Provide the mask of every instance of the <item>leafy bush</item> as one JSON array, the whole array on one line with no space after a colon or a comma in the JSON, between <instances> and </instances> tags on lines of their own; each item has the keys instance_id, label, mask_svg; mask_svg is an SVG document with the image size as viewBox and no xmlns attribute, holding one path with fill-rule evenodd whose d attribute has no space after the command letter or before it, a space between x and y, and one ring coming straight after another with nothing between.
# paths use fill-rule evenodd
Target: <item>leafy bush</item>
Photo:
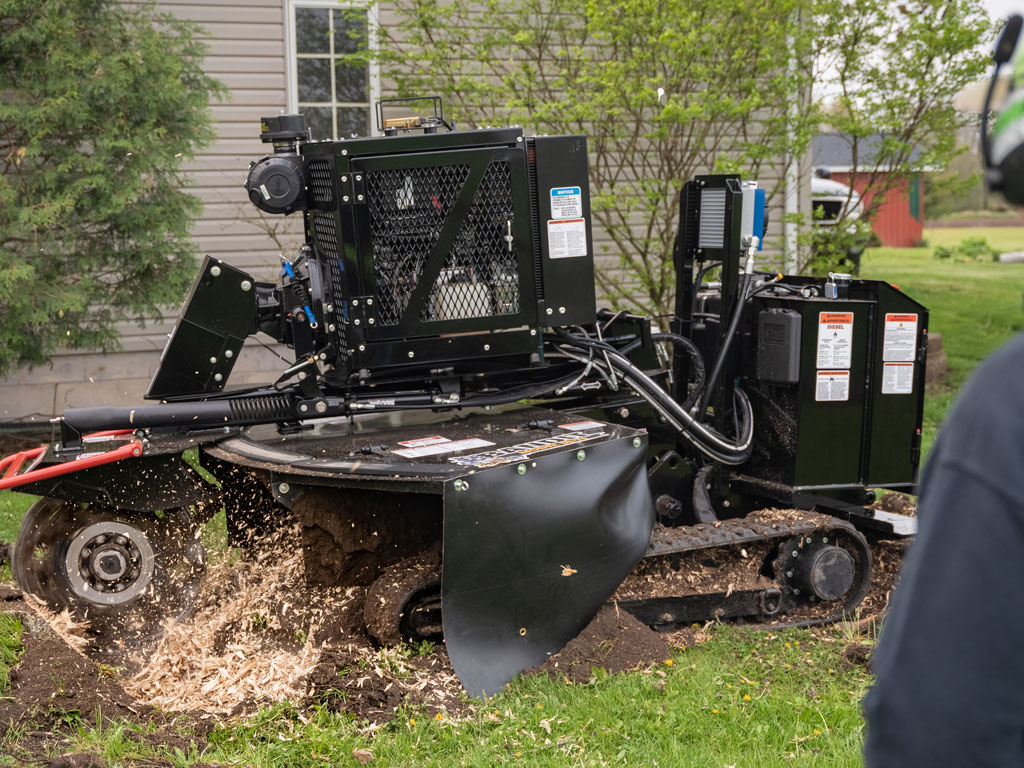
<instances>
[{"instance_id":1,"label":"leafy bush","mask_svg":"<svg viewBox=\"0 0 1024 768\"><path fill-rule=\"evenodd\" d=\"M215 137L208 101L224 88L202 71L204 50L198 27L159 11L152 2L127 5L111 0L0 0L0 376L19 365L45 363L58 348L117 348L116 322L160 315L160 305L178 304L192 279L195 251L188 229L202 208L199 199L185 192L182 165Z\"/></svg>"},{"instance_id":2,"label":"leafy bush","mask_svg":"<svg viewBox=\"0 0 1024 768\"><path fill-rule=\"evenodd\" d=\"M937 246L933 253L933 258L954 262L983 262L998 261L1001 252L989 245L985 237L967 237L958 245L953 247Z\"/></svg>"}]
</instances>

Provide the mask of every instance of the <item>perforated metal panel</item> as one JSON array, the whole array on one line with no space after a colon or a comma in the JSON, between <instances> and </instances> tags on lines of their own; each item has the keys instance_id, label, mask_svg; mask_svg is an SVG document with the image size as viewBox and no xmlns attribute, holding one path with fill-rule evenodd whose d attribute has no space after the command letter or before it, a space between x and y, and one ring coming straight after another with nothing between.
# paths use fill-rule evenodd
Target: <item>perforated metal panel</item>
<instances>
[{"instance_id":1,"label":"perforated metal panel","mask_svg":"<svg viewBox=\"0 0 1024 768\"><path fill-rule=\"evenodd\" d=\"M310 159L307 165L309 176L309 187L314 203L329 203L333 201L333 162L330 158L318 159Z\"/></svg>"},{"instance_id":2,"label":"perforated metal panel","mask_svg":"<svg viewBox=\"0 0 1024 768\"><path fill-rule=\"evenodd\" d=\"M419 168L382 170L366 173L366 183L371 241L378 300L377 317L381 325L396 325L402 320L425 264L436 243L452 205L456 201L469 173L469 165L458 164Z\"/></svg>"},{"instance_id":3,"label":"perforated metal panel","mask_svg":"<svg viewBox=\"0 0 1024 768\"><path fill-rule=\"evenodd\" d=\"M347 292L343 263L339 260L336 219L335 214L315 210L312 215L313 228L316 240L318 254L329 267L328 278L330 282L330 293L337 305L335 317L336 328L332 338L339 355L344 356L347 350L344 332L344 318L340 316Z\"/></svg>"},{"instance_id":4,"label":"perforated metal panel","mask_svg":"<svg viewBox=\"0 0 1024 768\"><path fill-rule=\"evenodd\" d=\"M508 162L491 162L475 194L470 209L421 314L422 321L446 320L518 314L520 301L516 260L509 239L514 218L510 168Z\"/></svg>"}]
</instances>

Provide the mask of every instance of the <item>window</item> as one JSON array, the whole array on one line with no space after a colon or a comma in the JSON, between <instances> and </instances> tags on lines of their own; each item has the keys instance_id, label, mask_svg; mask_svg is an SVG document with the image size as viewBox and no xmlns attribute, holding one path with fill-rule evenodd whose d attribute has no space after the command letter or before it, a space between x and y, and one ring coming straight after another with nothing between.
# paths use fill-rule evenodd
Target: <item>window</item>
<instances>
[{"instance_id":1,"label":"window","mask_svg":"<svg viewBox=\"0 0 1024 768\"><path fill-rule=\"evenodd\" d=\"M338 63L338 56L357 51L358 40L365 37L368 27L373 21L367 9L359 7L343 7L335 0L301 0L290 5L289 56L289 109L303 113L315 139L346 138L352 135L369 136L371 131L371 108L375 95L375 80L369 68Z\"/></svg>"}]
</instances>

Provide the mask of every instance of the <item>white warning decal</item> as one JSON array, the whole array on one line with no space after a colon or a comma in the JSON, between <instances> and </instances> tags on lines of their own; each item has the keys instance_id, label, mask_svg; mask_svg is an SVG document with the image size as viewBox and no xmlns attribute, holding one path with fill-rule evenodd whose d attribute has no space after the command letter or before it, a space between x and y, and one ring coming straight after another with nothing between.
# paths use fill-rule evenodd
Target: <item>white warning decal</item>
<instances>
[{"instance_id":1,"label":"white warning decal","mask_svg":"<svg viewBox=\"0 0 1024 768\"><path fill-rule=\"evenodd\" d=\"M852 359L853 329L854 316L852 312L820 312L819 317L819 325L817 347L817 368L850 368Z\"/></svg>"},{"instance_id":2,"label":"white warning decal","mask_svg":"<svg viewBox=\"0 0 1024 768\"><path fill-rule=\"evenodd\" d=\"M883 361L904 362L913 362L916 358L916 346L918 318L918 314L906 314L886 313L885 318L883 344Z\"/></svg>"},{"instance_id":3,"label":"white warning decal","mask_svg":"<svg viewBox=\"0 0 1024 768\"><path fill-rule=\"evenodd\" d=\"M551 219L560 220L581 218L583 213L581 189L578 185L573 187L552 188L550 191Z\"/></svg>"},{"instance_id":4,"label":"white warning decal","mask_svg":"<svg viewBox=\"0 0 1024 768\"><path fill-rule=\"evenodd\" d=\"M572 431L577 431L591 429L595 428L599 429L604 427L605 425L601 423L593 421L585 421L579 422L558 425L560 428Z\"/></svg>"},{"instance_id":5,"label":"white warning decal","mask_svg":"<svg viewBox=\"0 0 1024 768\"><path fill-rule=\"evenodd\" d=\"M817 371L815 395L815 401L849 401L850 372L843 370Z\"/></svg>"},{"instance_id":6,"label":"white warning decal","mask_svg":"<svg viewBox=\"0 0 1024 768\"><path fill-rule=\"evenodd\" d=\"M914 362L885 362L883 366L883 370L881 394L913 394Z\"/></svg>"},{"instance_id":7,"label":"white warning decal","mask_svg":"<svg viewBox=\"0 0 1024 768\"><path fill-rule=\"evenodd\" d=\"M554 435L525 443L494 449L488 452L449 458L449 462L464 466L469 466L483 469L513 462L526 460L545 451L568 446L607 436L604 430L598 431L583 431Z\"/></svg>"},{"instance_id":8,"label":"white warning decal","mask_svg":"<svg viewBox=\"0 0 1024 768\"><path fill-rule=\"evenodd\" d=\"M411 448L450 442L449 438L438 435L434 436L426 437L404 441L400 441L398 444L404 447Z\"/></svg>"},{"instance_id":9,"label":"white warning decal","mask_svg":"<svg viewBox=\"0 0 1024 768\"><path fill-rule=\"evenodd\" d=\"M406 458L415 458L450 453L470 449L480 448L495 445L492 442L477 438L471 438L462 440L437 443L415 447L395 450L391 452Z\"/></svg>"},{"instance_id":10,"label":"white warning decal","mask_svg":"<svg viewBox=\"0 0 1024 768\"><path fill-rule=\"evenodd\" d=\"M549 247L549 255L551 259L582 257L587 255L586 227L584 219L574 219L570 220L549 220L547 224Z\"/></svg>"}]
</instances>

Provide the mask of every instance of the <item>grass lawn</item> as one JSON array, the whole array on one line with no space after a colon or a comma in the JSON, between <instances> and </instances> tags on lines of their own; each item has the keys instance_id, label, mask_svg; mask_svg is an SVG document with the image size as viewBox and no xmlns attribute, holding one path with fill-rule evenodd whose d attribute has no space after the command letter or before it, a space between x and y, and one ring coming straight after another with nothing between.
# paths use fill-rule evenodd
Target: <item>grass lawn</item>
<instances>
[{"instance_id":1,"label":"grass lawn","mask_svg":"<svg viewBox=\"0 0 1024 768\"><path fill-rule=\"evenodd\" d=\"M408 710L377 731L320 707L302 711L287 704L266 709L251 722L229 721L212 731L206 753L158 754L125 725L81 726L67 751L83 749L104 754L110 767L134 758L161 758L166 764L186 766L197 762L271 767L357 765L353 750L369 750L378 766L507 765L566 766L637 765L686 766L859 766L863 724L859 703L871 680L864 668L845 662L841 651L852 642L871 642L842 627L817 632L789 631L777 635L722 626L706 644L681 652L650 670L610 678L598 671L588 685L569 685L538 678L516 680L463 723ZM931 332L942 333L950 367L949 382L926 397L926 446L947 411L955 392L978 362L1024 325L1021 307L1024 266L989 263L957 264L932 260L931 249L875 249L865 254L862 276L888 280L929 307ZM938 229L925 233L931 244L958 244L964 237L981 234L1000 250L1024 248L1024 227L986 230ZM30 497L0 492L0 539L11 541ZM14 657L19 627L0 623L0 697L3 693L3 671ZM4 739L0 736L0 765L4 765Z\"/></svg>"},{"instance_id":2,"label":"grass lawn","mask_svg":"<svg viewBox=\"0 0 1024 768\"><path fill-rule=\"evenodd\" d=\"M1002 252L1024 250L1024 227L998 227L980 228L954 227L944 228L925 229L923 235L925 241L931 246L955 246L968 237L984 237L992 247Z\"/></svg>"}]
</instances>

